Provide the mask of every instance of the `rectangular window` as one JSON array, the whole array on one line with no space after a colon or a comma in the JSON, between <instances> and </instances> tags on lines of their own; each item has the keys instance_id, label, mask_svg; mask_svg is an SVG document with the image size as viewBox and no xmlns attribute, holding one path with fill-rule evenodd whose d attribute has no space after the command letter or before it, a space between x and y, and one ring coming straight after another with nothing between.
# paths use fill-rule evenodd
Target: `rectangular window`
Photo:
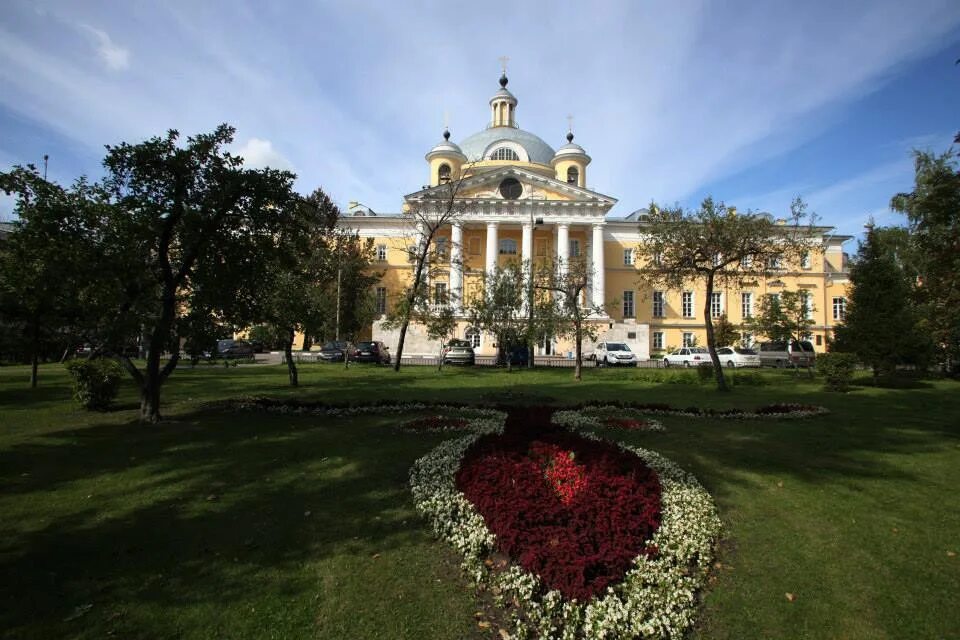
<instances>
[{"instance_id":1,"label":"rectangular window","mask_svg":"<svg viewBox=\"0 0 960 640\"><path fill-rule=\"evenodd\" d=\"M664 333L658 331L652 333L652 349L656 350L660 350L664 349Z\"/></svg>"},{"instance_id":2,"label":"rectangular window","mask_svg":"<svg viewBox=\"0 0 960 640\"><path fill-rule=\"evenodd\" d=\"M581 254L580 249L580 243L579 239L569 239L569 258L579 258Z\"/></svg>"},{"instance_id":3,"label":"rectangular window","mask_svg":"<svg viewBox=\"0 0 960 640\"><path fill-rule=\"evenodd\" d=\"M846 303L846 299L842 297L834 297L832 302L833 308L833 319L841 322L845 320Z\"/></svg>"},{"instance_id":4,"label":"rectangular window","mask_svg":"<svg viewBox=\"0 0 960 640\"><path fill-rule=\"evenodd\" d=\"M436 255L440 258L444 258L448 257L448 238L444 237L437 237L435 240Z\"/></svg>"},{"instance_id":5,"label":"rectangular window","mask_svg":"<svg viewBox=\"0 0 960 640\"><path fill-rule=\"evenodd\" d=\"M748 332L741 333L741 344L746 348L751 348L754 343L754 339L753 334Z\"/></svg>"},{"instance_id":6,"label":"rectangular window","mask_svg":"<svg viewBox=\"0 0 960 640\"><path fill-rule=\"evenodd\" d=\"M694 293L689 291L682 292L682 314L683 318L695 318L694 309Z\"/></svg>"},{"instance_id":7,"label":"rectangular window","mask_svg":"<svg viewBox=\"0 0 960 640\"><path fill-rule=\"evenodd\" d=\"M658 267L662 265L662 253L658 252L655 252L652 257L651 262L652 266Z\"/></svg>"},{"instance_id":8,"label":"rectangular window","mask_svg":"<svg viewBox=\"0 0 960 640\"><path fill-rule=\"evenodd\" d=\"M376 287L376 310L378 315L384 315L387 311L387 289L384 287Z\"/></svg>"},{"instance_id":9,"label":"rectangular window","mask_svg":"<svg viewBox=\"0 0 960 640\"><path fill-rule=\"evenodd\" d=\"M744 255L740 260L740 266L745 269L751 269L753 262L753 255Z\"/></svg>"},{"instance_id":10,"label":"rectangular window","mask_svg":"<svg viewBox=\"0 0 960 640\"><path fill-rule=\"evenodd\" d=\"M477 256L481 254L481 237L471 237L469 240L469 254Z\"/></svg>"},{"instance_id":11,"label":"rectangular window","mask_svg":"<svg viewBox=\"0 0 960 640\"><path fill-rule=\"evenodd\" d=\"M690 332L684 332L682 335L682 347L688 347L695 346L695 341L694 334Z\"/></svg>"},{"instance_id":12,"label":"rectangular window","mask_svg":"<svg viewBox=\"0 0 960 640\"><path fill-rule=\"evenodd\" d=\"M376 253L378 262L387 262L387 244L378 244Z\"/></svg>"},{"instance_id":13,"label":"rectangular window","mask_svg":"<svg viewBox=\"0 0 960 640\"><path fill-rule=\"evenodd\" d=\"M654 318L661 318L665 317L665 295L664 291L653 291L653 305L652 314Z\"/></svg>"},{"instance_id":14,"label":"rectangular window","mask_svg":"<svg viewBox=\"0 0 960 640\"><path fill-rule=\"evenodd\" d=\"M722 293L718 292L713 292L711 295L711 318L718 318L722 315L723 311L722 297Z\"/></svg>"},{"instance_id":15,"label":"rectangular window","mask_svg":"<svg viewBox=\"0 0 960 640\"><path fill-rule=\"evenodd\" d=\"M447 301L447 283L443 282L436 282L434 285L434 304L438 306L446 305Z\"/></svg>"},{"instance_id":16,"label":"rectangular window","mask_svg":"<svg viewBox=\"0 0 960 640\"><path fill-rule=\"evenodd\" d=\"M743 319L748 319L753 317L753 294L750 292L745 292L741 294L741 313Z\"/></svg>"},{"instance_id":17,"label":"rectangular window","mask_svg":"<svg viewBox=\"0 0 960 640\"><path fill-rule=\"evenodd\" d=\"M546 257L548 254L548 240L544 239L538 239L536 242L536 255L539 257Z\"/></svg>"},{"instance_id":18,"label":"rectangular window","mask_svg":"<svg viewBox=\"0 0 960 640\"><path fill-rule=\"evenodd\" d=\"M801 292L803 299L804 310L806 319L810 320L814 320L814 308L812 296L808 290Z\"/></svg>"},{"instance_id":19,"label":"rectangular window","mask_svg":"<svg viewBox=\"0 0 960 640\"><path fill-rule=\"evenodd\" d=\"M782 257L779 255L774 255L767 258L767 268L770 269L776 269L774 270L782 269Z\"/></svg>"},{"instance_id":20,"label":"rectangular window","mask_svg":"<svg viewBox=\"0 0 960 640\"><path fill-rule=\"evenodd\" d=\"M631 247L623 250L623 258L625 266L634 266L634 251Z\"/></svg>"},{"instance_id":21,"label":"rectangular window","mask_svg":"<svg viewBox=\"0 0 960 640\"><path fill-rule=\"evenodd\" d=\"M634 291L623 291L623 318L631 318L635 317L634 298Z\"/></svg>"},{"instance_id":22,"label":"rectangular window","mask_svg":"<svg viewBox=\"0 0 960 640\"><path fill-rule=\"evenodd\" d=\"M417 245L409 245L407 248L408 258L408 262L414 263L413 262L417 261L418 257L418 249Z\"/></svg>"},{"instance_id":23,"label":"rectangular window","mask_svg":"<svg viewBox=\"0 0 960 640\"><path fill-rule=\"evenodd\" d=\"M811 269L811 259L810 252L808 251L801 254L801 269Z\"/></svg>"}]
</instances>

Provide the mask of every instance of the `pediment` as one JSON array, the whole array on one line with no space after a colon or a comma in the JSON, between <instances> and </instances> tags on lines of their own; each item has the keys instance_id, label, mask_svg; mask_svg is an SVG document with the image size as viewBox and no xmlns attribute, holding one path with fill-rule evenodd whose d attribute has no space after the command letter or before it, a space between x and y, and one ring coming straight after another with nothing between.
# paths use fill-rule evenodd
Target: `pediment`
<instances>
[{"instance_id":1,"label":"pediment","mask_svg":"<svg viewBox=\"0 0 960 640\"><path fill-rule=\"evenodd\" d=\"M537 201L553 201L599 205L610 209L618 200L603 194L566 183L530 170L515 166L505 166L479 172L465 179L457 186L456 199L487 202L501 202L509 200L500 193L500 186L508 177L517 180L522 186L522 194L512 202ZM449 184L428 188L405 196L404 200L408 202L441 197L449 197Z\"/></svg>"}]
</instances>

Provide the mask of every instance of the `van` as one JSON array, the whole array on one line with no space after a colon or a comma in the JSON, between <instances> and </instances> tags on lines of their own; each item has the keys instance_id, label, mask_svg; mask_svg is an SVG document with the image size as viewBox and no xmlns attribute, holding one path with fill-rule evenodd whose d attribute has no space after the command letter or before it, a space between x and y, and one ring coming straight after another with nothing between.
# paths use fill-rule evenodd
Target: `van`
<instances>
[{"instance_id":1,"label":"van","mask_svg":"<svg viewBox=\"0 0 960 640\"><path fill-rule=\"evenodd\" d=\"M788 366L795 367L810 367L814 365L816 355L813 345L810 341L799 341L793 340L788 343L784 341L765 342L760 344L759 353L761 366L769 366L783 368Z\"/></svg>"}]
</instances>

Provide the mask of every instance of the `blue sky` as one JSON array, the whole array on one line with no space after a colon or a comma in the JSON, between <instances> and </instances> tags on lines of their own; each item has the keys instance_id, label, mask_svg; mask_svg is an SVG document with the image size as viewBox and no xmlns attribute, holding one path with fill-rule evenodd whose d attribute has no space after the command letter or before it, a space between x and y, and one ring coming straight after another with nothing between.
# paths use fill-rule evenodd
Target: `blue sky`
<instances>
[{"instance_id":1,"label":"blue sky","mask_svg":"<svg viewBox=\"0 0 960 640\"><path fill-rule=\"evenodd\" d=\"M188 135L228 122L238 127L235 149L251 164L293 168L302 192L321 186L341 205L355 199L381 211L398 211L402 196L428 181L425 153L440 139L446 113L455 142L486 126L489 98L498 87L499 56L509 56L510 88L518 98L518 123L556 147L565 142L568 113L573 115L576 139L592 157L587 186L620 199L612 215L624 215L652 201L694 207L707 193L732 205L784 215L793 196L802 195L822 220L842 233L858 234L869 216L886 225L903 221L886 207L891 195L912 186L911 148L945 151L960 126L960 6L956 0L808 2L598 2L594 3L314 2L102 2L6 0L0 23L0 169L50 157L50 178L68 183L81 174L99 176L104 144L141 140L173 127ZM0 219L11 217L12 200L0 197Z\"/></svg>"}]
</instances>

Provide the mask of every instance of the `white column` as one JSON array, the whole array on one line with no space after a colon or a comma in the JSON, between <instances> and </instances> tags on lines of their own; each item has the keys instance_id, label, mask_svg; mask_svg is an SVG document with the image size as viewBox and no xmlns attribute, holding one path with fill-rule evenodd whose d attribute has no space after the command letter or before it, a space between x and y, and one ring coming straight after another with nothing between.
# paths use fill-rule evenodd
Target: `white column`
<instances>
[{"instance_id":1,"label":"white column","mask_svg":"<svg viewBox=\"0 0 960 640\"><path fill-rule=\"evenodd\" d=\"M455 311L459 313L462 308L463 298L463 281L462 238L463 238L462 227L461 223L453 223L451 229L450 264L450 275L451 301Z\"/></svg>"},{"instance_id":2,"label":"white column","mask_svg":"<svg viewBox=\"0 0 960 640\"><path fill-rule=\"evenodd\" d=\"M533 273L533 226L531 222L524 222L522 226L521 261L524 277L525 286L529 287L529 283ZM529 301L525 294L522 312L526 314L529 310Z\"/></svg>"},{"instance_id":3,"label":"white column","mask_svg":"<svg viewBox=\"0 0 960 640\"><path fill-rule=\"evenodd\" d=\"M604 246L603 241L604 223L597 223L593 225L592 244L593 272L592 304L597 307L604 308L605 300ZM607 315L604 310L603 315Z\"/></svg>"},{"instance_id":4,"label":"white column","mask_svg":"<svg viewBox=\"0 0 960 640\"><path fill-rule=\"evenodd\" d=\"M485 270L488 275L494 273L497 267L498 249L498 223L491 222L487 224L486 249L486 253Z\"/></svg>"},{"instance_id":5,"label":"white column","mask_svg":"<svg viewBox=\"0 0 960 640\"><path fill-rule=\"evenodd\" d=\"M566 273L568 268L569 258L569 228L567 224L557 224L557 250L559 274L562 278Z\"/></svg>"}]
</instances>

